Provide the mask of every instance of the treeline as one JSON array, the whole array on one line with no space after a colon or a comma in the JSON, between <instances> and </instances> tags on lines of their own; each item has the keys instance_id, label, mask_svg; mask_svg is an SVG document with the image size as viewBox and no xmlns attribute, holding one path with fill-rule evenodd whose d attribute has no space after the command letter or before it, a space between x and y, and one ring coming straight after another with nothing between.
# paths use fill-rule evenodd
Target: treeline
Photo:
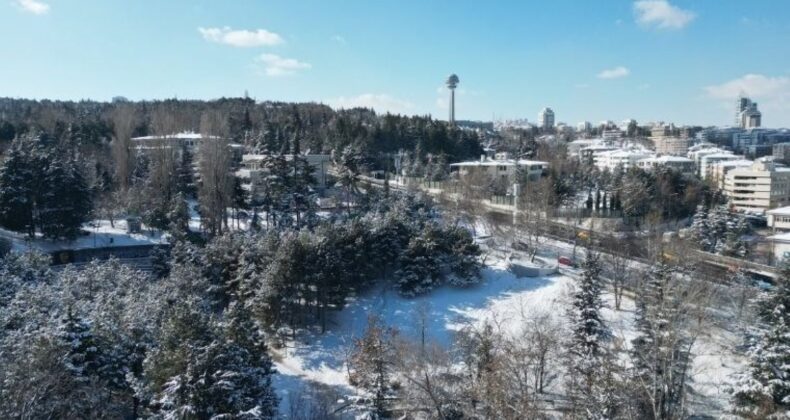
<instances>
[{"instance_id":1,"label":"treeline","mask_svg":"<svg viewBox=\"0 0 790 420\"><path fill-rule=\"evenodd\" d=\"M161 101L120 102L66 101L33 100L2 98L0 104L0 143L33 130L42 130L58 139L68 131L79 133L82 146L92 150L100 150L119 137L130 137L157 134L173 134L162 130L201 132L201 115L208 113L217 113L227 127L226 135L233 141L260 151L276 152L297 136L301 139L303 149L316 153L327 153L353 145L382 170L388 163L380 158L383 153L419 150L421 154L446 155L452 161L479 156L482 150L475 131L450 129L445 123L426 116L377 115L372 110L360 108L336 111L325 105L314 103L257 102L248 98L224 98L210 101L173 99Z\"/></svg>"},{"instance_id":2,"label":"treeline","mask_svg":"<svg viewBox=\"0 0 790 420\"><path fill-rule=\"evenodd\" d=\"M47 238L73 238L78 235L82 224L89 218L94 194L109 187L112 181L109 174L86 168L73 147L66 144L57 142L49 136L42 135L14 142L8 151L0 171L0 226L26 233L31 237L40 232Z\"/></svg>"},{"instance_id":3,"label":"treeline","mask_svg":"<svg viewBox=\"0 0 790 420\"><path fill-rule=\"evenodd\" d=\"M328 314L378 281L407 295L422 293L444 284L465 285L478 281L479 251L468 232L457 225L441 223L427 197L381 195L369 200L373 206L321 222L310 230L282 227L218 235L203 246L183 238L176 243L169 256L161 252L154 256L154 272L149 276L114 262L93 263L81 269L51 270L46 255L10 253L0 259L0 392L0 418L276 418L278 402L271 384L272 366L266 343L276 344L300 329L326 329Z\"/></svg>"}]
</instances>

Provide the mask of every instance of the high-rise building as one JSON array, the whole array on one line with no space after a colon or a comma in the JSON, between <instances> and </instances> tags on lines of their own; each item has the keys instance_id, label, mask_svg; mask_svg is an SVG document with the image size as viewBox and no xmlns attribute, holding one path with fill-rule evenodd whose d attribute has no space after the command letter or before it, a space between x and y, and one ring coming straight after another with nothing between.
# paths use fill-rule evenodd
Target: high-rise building
<instances>
[{"instance_id":1,"label":"high-rise building","mask_svg":"<svg viewBox=\"0 0 790 420\"><path fill-rule=\"evenodd\" d=\"M555 121L555 116L554 112L550 107L546 107L539 113L538 120L540 123L541 128L545 129L549 129L554 127Z\"/></svg>"},{"instance_id":2,"label":"high-rise building","mask_svg":"<svg viewBox=\"0 0 790 420\"><path fill-rule=\"evenodd\" d=\"M758 109L758 104L747 97L741 96L738 100L736 106L736 125L742 128L756 128L761 126L761 113Z\"/></svg>"}]
</instances>

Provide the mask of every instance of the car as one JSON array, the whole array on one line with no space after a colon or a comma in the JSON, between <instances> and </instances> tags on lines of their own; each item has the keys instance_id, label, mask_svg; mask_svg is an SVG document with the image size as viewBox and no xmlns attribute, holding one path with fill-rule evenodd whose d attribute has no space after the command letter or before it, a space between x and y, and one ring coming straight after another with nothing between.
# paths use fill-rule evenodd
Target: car
<instances>
[{"instance_id":1,"label":"car","mask_svg":"<svg viewBox=\"0 0 790 420\"><path fill-rule=\"evenodd\" d=\"M572 267L576 267L576 264L572 258L565 256L559 256L557 262L558 260L558 264L564 265Z\"/></svg>"}]
</instances>

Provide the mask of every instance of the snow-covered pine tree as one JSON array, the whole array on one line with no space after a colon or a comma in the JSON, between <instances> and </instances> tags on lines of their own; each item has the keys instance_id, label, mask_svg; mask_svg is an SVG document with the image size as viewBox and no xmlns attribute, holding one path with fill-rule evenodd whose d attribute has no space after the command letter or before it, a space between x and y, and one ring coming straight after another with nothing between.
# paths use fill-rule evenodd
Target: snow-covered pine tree
<instances>
[{"instance_id":1,"label":"snow-covered pine tree","mask_svg":"<svg viewBox=\"0 0 790 420\"><path fill-rule=\"evenodd\" d=\"M690 230L690 238L702 251L710 251L712 247L713 242L711 238L712 234L708 220L708 211L704 205L700 204L697 208L692 219Z\"/></svg>"},{"instance_id":2,"label":"snow-covered pine tree","mask_svg":"<svg viewBox=\"0 0 790 420\"><path fill-rule=\"evenodd\" d=\"M41 200L40 221L41 230L44 236L52 238L65 238L72 239L79 235L82 224L87 221L92 209L92 203L91 192L83 175L79 164L64 151L48 156L49 164L44 175L44 185L43 196Z\"/></svg>"},{"instance_id":3,"label":"snow-covered pine tree","mask_svg":"<svg viewBox=\"0 0 790 420\"><path fill-rule=\"evenodd\" d=\"M374 315L369 315L368 320L368 326L363 336L355 341L353 350L348 362L350 367L349 374L349 382L354 385L368 392L371 396L371 404L367 407L370 411L371 419L383 418L387 413L392 390L392 385L390 381L392 373L393 349L392 338L394 331L382 325L380 320Z\"/></svg>"},{"instance_id":4,"label":"snow-covered pine tree","mask_svg":"<svg viewBox=\"0 0 790 420\"><path fill-rule=\"evenodd\" d=\"M189 228L189 221L190 217L186 198L183 192L179 192L173 197L167 217L169 221L169 231L175 241L181 241L186 240L190 231Z\"/></svg>"},{"instance_id":5,"label":"snow-covered pine tree","mask_svg":"<svg viewBox=\"0 0 790 420\"><path fill-rule=\"evenodd\" d=\"M683 304L674 283L674 270L663 262L658 262L651 268L645 285L637 298L636 324L639 335L632 341L631 357L633 365L631 379L635 398L632 402L641 417L671 419L682 417L686 391L686 382L691 361L690 344L683 322L687 320L677 314Z\"/></svg>"},{"instance_id":6,"label":"snow-covered pine tree","mask_svg":"<svg viewBox=\"0 0 790 420\"><path fill-rule=\"evenodd\" d=\"M90 324L74 313L70 306L63 320L58 332L58 336L68 349L67 353L64 360L65 367L73 376L79 382L85 382L89 381L91 376L98 374L101 367L101 356L92 332Z\"/></svg>"},{"instance_id":7,"label":"snow-covered pine tree","mask_svg":"<svg viewBox=\"0 0 790 420\"><path fill-rule=\"evenodd\" d=\"M429 235L421 235L412 238L400 258L400 268L396 271L395 276L401 293L407 296L412 296L424 293L433 289L437 284L439 277L439 264L437 260L436 249L438 245L433 237Z\"/></svg>"},{"instance_id":8,"label":"snow-covered pine tree","mask_svg":"<svg viewBox=\"0 0 790 420\"><path fill-rule=\"evenodd\" d=\"M569 345L569 367L567 387L572 401L574 401L574 411L581 410L585 418L612 418L616 412L618 405L614 389L614 375L615 364L608 346L611 338L611 333L602 316L601 311L604 307L601 295L603 287L602 270L599 257L595 252L588 251L582 265L582 273L576 290L573 296L573 308L571 314L571 324L572 334Z\"/></svg>"},{"instance_id":9,"label":"snow-covered pine tree","mask_svg":"<svg viewBox=\"0 0 790 420\"><path fill-rule=\"evenodd\" d=\"M33 141L26 138L19 138L13 142L6 154L0 173L0 225L12 230L26 232L32 235L30 228L35 229L35 222L33 216L33 212L38 192L36 184L41 178L38 173L42 168L31 165L33 150L29 143Z\"/></svg>"},{"instance_id":10,"label":"snow-covered pine tree","mask_svg":"<svg viewBox=\"0 0 790 420\"><path fill-rule=\"evenodd\" d=\"M750 365L748 376L744 379L735 393L734 400L738 412L750 418L767 418L776 419L785 418L790 412L790 265L784 261L780 276L770 291L764 294L758 302L758 313L766 328L754 341L749 352Z\"/></svg>"}]
</instances>

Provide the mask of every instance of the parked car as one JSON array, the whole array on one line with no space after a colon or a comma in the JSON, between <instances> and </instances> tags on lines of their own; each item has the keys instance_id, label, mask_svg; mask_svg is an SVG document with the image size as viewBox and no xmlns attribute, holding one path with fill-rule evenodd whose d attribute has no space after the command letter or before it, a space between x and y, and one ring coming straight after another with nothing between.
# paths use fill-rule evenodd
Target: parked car
<instances>
[{"instance_id":1,"label":"parked car","mask_svg":"<svg viewBox=\"0 0 790 420\"><path fill-rule=\"evenodd\" d=\"M576 263L575 262L572 258L565 256L559 256L558 259L558 264L565 265L571 267L576 267Z\"/></svg>"}]
</instances>

